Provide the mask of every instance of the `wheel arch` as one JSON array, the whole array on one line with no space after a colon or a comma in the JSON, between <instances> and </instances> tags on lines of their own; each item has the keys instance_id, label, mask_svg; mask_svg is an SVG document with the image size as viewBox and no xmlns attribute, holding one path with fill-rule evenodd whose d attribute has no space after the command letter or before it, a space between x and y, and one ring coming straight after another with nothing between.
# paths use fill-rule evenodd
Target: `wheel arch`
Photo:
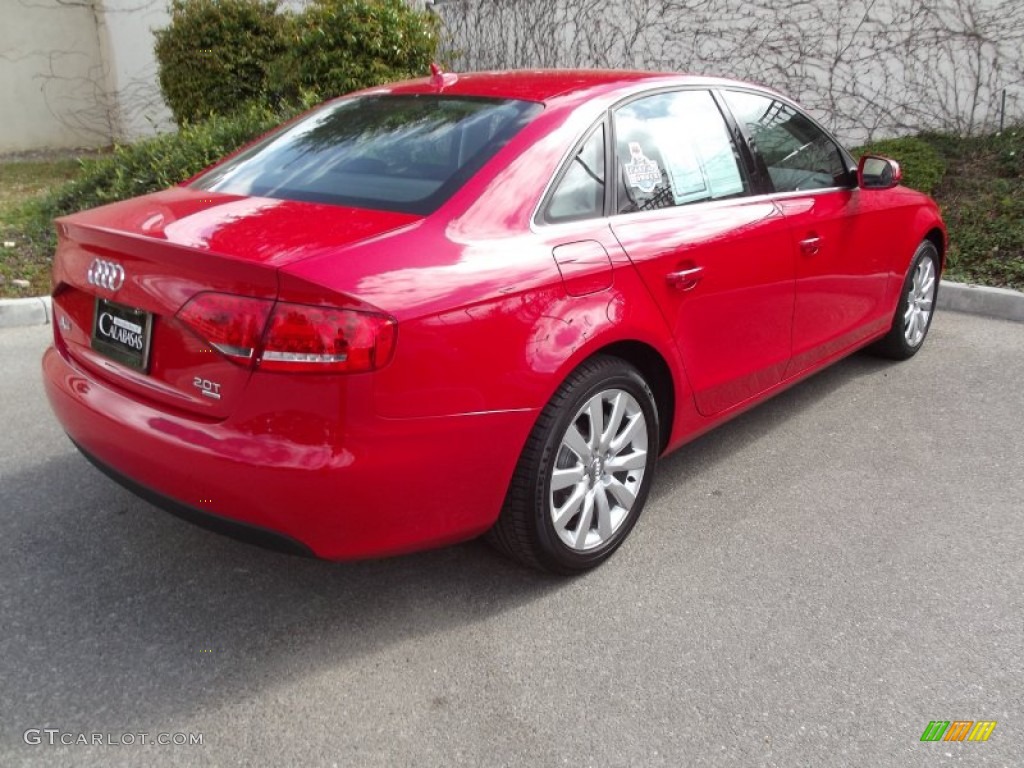
<instances>
[{"instance_id":1,"label":"wheel arch","mask_svg":"<svg viewBox=\"0 0 1024 768\"><path fill-rule=\"evenodd\" d=\"M659 424L659 453L664 451L669 441L674 421L676 405L676 382L668 362L656 348L646 342L630 339L612 342L593 350L583 359L576 362L574 369L587 360L599 355L613 356L623 360L638 369L654 395Z\"/></svg>"},{"instance_id":2,"label":"wheel arch","mask_svg":"<svg viewBox=\"0 0 1024 768\"><path fill-rule=\"evenodd\" d=\"M938 251L940 263L940 273L944 271L946 263L947 240L943 231L938 227L934 227L926 233L923 239L932 242Z\"/></svg>"}]
</instances>

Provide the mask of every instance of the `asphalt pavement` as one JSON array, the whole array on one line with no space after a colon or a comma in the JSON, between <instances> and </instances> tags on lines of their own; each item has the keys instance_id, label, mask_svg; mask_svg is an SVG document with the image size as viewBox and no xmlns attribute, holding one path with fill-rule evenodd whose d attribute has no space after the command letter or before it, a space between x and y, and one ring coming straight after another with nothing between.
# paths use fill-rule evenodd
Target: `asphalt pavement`
<instances>
[{"instance_id":1,"label":"asphalt pavement","mask_svg":"<svg viewBox=\"0 0 1024 768\"><path fill-rule=\"evenodd\" d=\"M664 459L643 519L617 556L592 574L564 581L527 571L476 542L403 558L350 564L310 561L264 551L203 531L157 510L115 485L78 456L50 414L41 389L38 361L52 329L46 326L0 329L0 766L241 765L326 766L1021 766L1024 750L1024 325L949 312L937 315L927 345L914 360L896 364L857 354ZM922 743L921 734L932 720L998 721L988 741ZM202 745L152 745L162 733L172 740L201 735Z\"/></svg>"}]
</instances>

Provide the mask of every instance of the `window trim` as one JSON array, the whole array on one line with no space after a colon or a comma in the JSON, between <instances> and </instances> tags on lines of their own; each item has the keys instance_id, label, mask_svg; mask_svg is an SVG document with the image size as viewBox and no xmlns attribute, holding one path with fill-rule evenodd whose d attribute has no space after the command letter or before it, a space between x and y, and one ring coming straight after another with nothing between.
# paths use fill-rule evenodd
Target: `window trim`
<instances>
[{"instance_id":1,"label":"window trim","mask_svg":"<svg viewBox=\"0 0 1024 768\"><path fill-rule=\"evenodd\" d=\"M791 198L803 198L827 194L853 193L857 188L841 187L831 187L812 190L760 193L755 195L708 200L672 207L610 214L607 218L608 223L613 226L620 221L635 221L638 217L649 218L656 218L672 215L694 214L710 209L731 206L771 203Z\"/></svg>"},{"instance_id":2,"label":"window trim","mask_svg":"<svg viewBox=\"0 0 1024 768\"><path fill-rule=\"evenodd\" d=\"M709 84L676 85L650 88L626 95L610 105L603 112L581 135L562 158L556 171L548 181L530 220L531 230L536 231L553 227L562 227L576 225L601 219L605 220L622 215L635 215L638 211L627 214L616 214L617 194L617 184L609 184L613 171L619 174L615 145L614 114L616 110L636 100L668 93L704 91L710 94L725 122L730 140L743 159L738 165L741 174L751 190L750 194L722 200L703 201L661 210L670 210L695 207L713 203L744 201L760 193L759 187L755 186L755 180L751 166L753 156L745 141L734 132L730 123L733 119L730 113L723 109L716 96L717 86ZM601 216L557 222L546 221L544 214L554 192L568 168L591 135L602 123L605 128L605 196L604 209Z\"/></svg>"},{"instance_id":3,"label":"window trim","mask_svg":"<svg viewBox=\"0 0 1024 768\"><path fill-rule=\"evenodd\" d=\"M770 90L742 84L712 84L670 85L653 88L630 94L611 104L581 135L559 162L557 170L548 181L530 219L530 227L533 232L554 227L572 227L599 220L612 222L623 217L662 215L672 212L699 210L705 207L765 202L781 198L814 196L856 190L856 163L849 151L817 120L789 98ZM744 160L740 165L741 172L752 189L749 195L718 200L708 200L670 208L616 214L617 186L609 184L610 168L617 166L615 147L614 111L633 101L660 94L686 91L707 91L712 95L730 133L730 138ZM779 192L774 189L762 156L754 151L746 132L736 119L723 96L726 91L746 92L781 101L801 114L826 135L838 149L854 182L851 186L842 186L796 191ZM602 123L605 127L605 202L603 214L598 217L555 222L546 221L543 214L555 189L571 163L591 134Z\"/></svg>"}]
</instances>

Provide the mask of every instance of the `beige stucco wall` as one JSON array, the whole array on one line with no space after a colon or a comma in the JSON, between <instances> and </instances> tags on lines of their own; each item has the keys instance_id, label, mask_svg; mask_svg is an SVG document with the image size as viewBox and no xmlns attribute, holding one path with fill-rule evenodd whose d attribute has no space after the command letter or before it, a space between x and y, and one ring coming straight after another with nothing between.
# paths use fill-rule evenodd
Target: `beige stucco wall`
<instances>
[{"instance_id":1,"label":"beige stucco wall","mask_svg":"<svg viewBox=\"0 0 1024 768\"><path fill-rule=\"evenodd\" d=\"M165 2L157 0L0 0L0 153L37 149L104 146L118 140L131 140L172 126L156 85L151 28L166 24Z\"/></svg>"},{"instance_id":2,"label":"beige stucco wall","mask_svg":"<svg viewBox=\"0 0 1024 768\"><path fill-rule=\"evenodd\" d=\"M151 30L166 26L169 20L166 10L167 0L104 0L103 22L106 26L104 58L109 68L110 82L116 106L115 123L115 138L130 141L160 131L173 130L174 126L170 112L164 103L158 86L156 61L153 52L154 38Z\"/></svg>"},{"instance_id":3,"label":"beige stucco wall","mask_svg":"<svg viewBox=\"0 0 1024 768\"><path fill-rule=\"evenodd\" d=\"M111 129L105 109L96 99L106 91L94 10L87 4L62 5L53 0L0 0L0 152L50 147L94 146L106 142Z\"/></svg>"}]
</instances>

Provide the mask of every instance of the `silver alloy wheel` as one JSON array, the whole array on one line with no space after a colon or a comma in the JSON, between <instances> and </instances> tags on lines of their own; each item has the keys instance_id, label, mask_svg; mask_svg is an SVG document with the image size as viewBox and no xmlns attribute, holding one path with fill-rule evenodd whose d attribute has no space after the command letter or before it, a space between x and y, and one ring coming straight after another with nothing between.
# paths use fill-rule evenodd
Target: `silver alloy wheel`
<instances>
[{"instance_id":1,"label":"silver alloy wheel","mask_svg":"<svg viewBox=\"0 0 1024 768\"><path fill-rule=\"evenodd\" d=\"M934 303L936 284L934 263L931 258L922 258L915 270L907 296L907 307L904 317L904 334L907 344L912 347L917 347L922 341L927 330Z\"/></svg>"},{"instance_id":2,"label":"silver alloy wheel","mask_svg":"<svg viewBox=\"0 0 1024 768\"><path fill-rule=\"evenodd\" d=\"M629 517L648 465L648 427L642 408L632 395L622 389L608 389L595 394L578 411L562 438L550 480L549 510L555 531L564 544L576 551L592 550L608 542Z\"/></svg>"}]
</instances>

